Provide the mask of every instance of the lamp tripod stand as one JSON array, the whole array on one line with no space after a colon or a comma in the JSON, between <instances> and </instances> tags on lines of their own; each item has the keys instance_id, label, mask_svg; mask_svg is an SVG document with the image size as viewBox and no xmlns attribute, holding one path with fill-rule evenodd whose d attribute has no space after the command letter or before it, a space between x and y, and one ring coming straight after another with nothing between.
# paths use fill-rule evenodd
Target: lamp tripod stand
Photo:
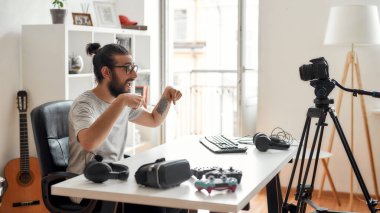
<instances>
[{"instance_id":1,"label":"lamp tripod stand","mask_svg":"<svg viewBox=\"0 0 380 213\"><path fill-rule=\"evenodd\" d=\"M352 48L350 52L347 54L342 81L341 80L341 85L345 86L347 77L349 70L351 71L351 88L354 88L354 78L360 91L362 88L362 83L360 75L360 69L358 59L356 54L352 43ZM377 185L376 172L374 162L371 140L369 129L366 109L364 99L361 95L359 97L364 126L366 138L367 145L369 154L372 177L376 194L377 200L379 200L378 183ZM356 94L351 95L351 119L350 123L351 127L350 142L350 146L353 153L354 151L354 97ZM333 145L335 134L335 128L336 128L333 124L332 127L329 139L329 144L327 150L329 152L331 152ZM351 168L350 183L350 208L352 211L353 203L353 171ZM338 96L336 110L338 116L339 116L343 95L343 90L340 90ZM321 181L318 197L320 197L322 192L326 176L326 170L324 170ZM329 160L329 159L325 160L328 167Z\"/></svg>"}]
</instances>

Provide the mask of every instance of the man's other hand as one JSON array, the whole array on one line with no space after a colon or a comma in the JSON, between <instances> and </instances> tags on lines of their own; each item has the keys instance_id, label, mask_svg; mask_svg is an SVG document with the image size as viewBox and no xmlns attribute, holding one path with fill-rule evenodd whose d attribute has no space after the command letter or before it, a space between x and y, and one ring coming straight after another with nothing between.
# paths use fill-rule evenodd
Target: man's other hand
<instances>
[{"instance_id":1,"label":"man's other hand","mask_svg":"<svg viewBox=\"0 0 380 213\"><path fill-rule=\"evenodd\" d=\"M174 105L175 105L178 100L182 97L182 93L178 90L177 90L170 86L167 86L164 91L164 95L167 99L169 102L169 104L172 100Z\"/></svg>"}]
</instances>

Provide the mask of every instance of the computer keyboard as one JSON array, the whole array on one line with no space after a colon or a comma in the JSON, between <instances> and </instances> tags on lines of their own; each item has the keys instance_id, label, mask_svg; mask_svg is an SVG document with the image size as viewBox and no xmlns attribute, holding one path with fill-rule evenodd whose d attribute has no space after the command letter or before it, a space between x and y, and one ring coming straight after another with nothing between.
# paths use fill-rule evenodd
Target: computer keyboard
<instances>
[{"instance_id":1,"label":"computer keyboard","mask_svg":"<svg viewBox=\"0 0 380 213\"><path fill-rule=\"evenodd\" d=\"M247 151L247 147L243 147L234 142L222 135L217 135L219 136L206 136L199 139L200 143L206 147L206 148L215 153L243 153Z\"/></svg>"}]
</instances>

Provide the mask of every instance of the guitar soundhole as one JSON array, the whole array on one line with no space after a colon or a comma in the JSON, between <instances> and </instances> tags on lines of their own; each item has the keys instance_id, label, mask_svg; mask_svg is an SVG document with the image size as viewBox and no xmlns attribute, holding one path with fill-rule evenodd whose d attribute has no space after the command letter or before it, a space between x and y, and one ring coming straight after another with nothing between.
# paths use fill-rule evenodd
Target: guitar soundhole
<instances>
[{"instance_id":1,"label":"guitar soundhole","mask_svg":"<svg viewBox=\"0 0 380 213\"><path fill-rule=\"evenodd\" d=\"M26 172L22 172L21 174L20 172L19 181L22 185L29 185L27 184L31 183L32 178L31 173Z\"/></svg>"}]
</instances>

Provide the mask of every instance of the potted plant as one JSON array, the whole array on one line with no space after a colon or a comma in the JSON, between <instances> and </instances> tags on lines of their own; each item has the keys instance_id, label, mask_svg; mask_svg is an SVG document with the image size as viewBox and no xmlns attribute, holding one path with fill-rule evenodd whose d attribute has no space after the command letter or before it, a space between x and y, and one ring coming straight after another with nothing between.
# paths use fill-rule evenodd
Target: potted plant
<instances>
[{"instance_id":1,"label":"potted plant","mask_svg":"<svg viewBox=\"0 0 380 213\"><path fill-rule=\"evenodd\" d=\"M51 17L52 15L52 20L53 24L64 24L65 22L66 13L67 13L66 9L62 8L64 7L64 0L52 0L52 3L54 7L53 9L50 9Z\"/></svg>"}]
</instances>

